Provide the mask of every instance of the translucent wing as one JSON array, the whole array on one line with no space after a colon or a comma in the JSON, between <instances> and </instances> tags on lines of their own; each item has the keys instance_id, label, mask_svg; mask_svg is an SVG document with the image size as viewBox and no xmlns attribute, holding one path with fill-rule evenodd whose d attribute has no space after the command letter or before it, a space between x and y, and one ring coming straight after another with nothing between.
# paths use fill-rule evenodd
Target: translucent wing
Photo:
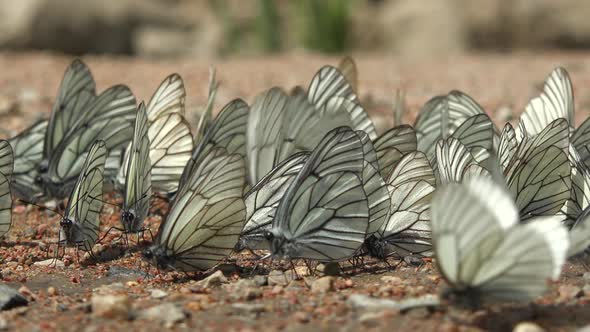
<instances>
[{"instance_id":1,"label":"translucent wing","mask_svg":"<svg viewBox=\"0 0 590 332\"><path fill-rule=\"evenodd\" d=\"M226 105L217 116L193 151L190 159L186 165L181 176L181 183L185 181L199 164L200 160L206 156L212 147L222 147L230 154L236 153L244 157L246 156L246 136L249 107L242 99L235 99Z\"/></svg>"},{"instance_id":2,"label":"translucent wing","mask_svg":"<svg viewBox=\"0 0 590 332\"><path fill-rule=\"evenodd\" d=\"M89 252L98 238L100 227L100 213L102 208L103 180L104 166L107 155L106 144L101 141L96 141L91 147L77 180L71 193L64 214L60 229L60 243L65 245L81 247Z\"/></svg>"},{"instance_id":3,"label":"translucent wing","mask_svg":"<svg viewBox=\"0 0 590 332\"><path fill-rule=\"evenodd\" d=\"M584 217L584 212L590 205L590 170L585 166L576 150L570 145L568 156L569 158L571 169L571 188L570 197L562 209L563 214L568 218L565 222L567 226L572 226L579 219Z\"/></svg>"},{"instance_id":4,"label":"translucent wing","mask_svg":"<svg viewBox=\"0 0 590 332\"><path fill-rule=\"evenodd\" d=\"M358 71L357 66L353 58L349 56L345 56L340 62L338 66L338 69L350 84L354 92L358 95Z\"/></svg>"},{"instance_id":5,"label":"translucent wing","mask_svg":"<svg viewBox=\"0 0 590 332\"><path fill-rule=\"evenodd\" d=\"M346 109L336 107L327 109L323 112L319 110L307 100L305 95L301 94L297 94L290 97L285 111L281 132L281 143L278 161L283 160L294 153L301 151L311 151L329 131L340 126L352 126L350 115Z\"/></svg>"},{"instance_id":6,"label":"translucent wing","mask_svg":"<svg viewBox=\"0 0 590 332\"><path fill-rule=\"evenodd\" d=\"M321 68L315 75L312 80L308 89L307 97L310 103L320 109L324 108L330 99L335 96L345 98L352 101L356 101L357 97L354 92L353 88L346 78L337 68L328 65Z\"/></svg>"},{"instance_id":7,"label":"translucent wing","mask_svg":"<svg viewBox=\"0 0 590 332\"><path fill-rule=\"evenodd\" d=\"M245 221L246 210L242 196L242 191L245 184L246 172L243 158L236 154L229 154L222 148L215 147L209 152L187 180L186 189L181 196L176 198L165 221L161 225L155 244L152 250L155 256L157 265L183 271L191 271L204 270L211 268L228 255L234 249Z\"/></svg>"},{"instance_id":8,"label":"translucent wing","mask_svg":"<svg viewBox=\"0 0 590 332\"><path fill-rule=\"evenodd\" d=\"M432 218L431 222L433 241L438 266L441 273L453 288L465 289L470 286L469 282L477 271L481 263L476 259L478 254L482 254L479 250L492 250L502 238L507 230L518 224L518 212L510 196L490 179L480 178L482 179L474 179L462 184L452 183L437 190L433 198L431 208ZM483 243L485 239L488 243Z\"/></svg>"},{"instance_id":9,"label":"translucent wing","mask_svg":"<svg viewBox=\"0 0 590 332\"><path fill-rule=\"evenodd\" d=\"M329 99L325 107L325 112L336 112L336 110L344 109L349 114L352 128L356 130L361 130L367 133L372 140L376 139L377 135L375 127L373 123L370 119L367 113L358 101L351 100L340 96L336 96Z\"/></svg>"},{"instance_id":10,"label":"translucent wing","mask_svg":"<svg viewBox=\"0 0 590 332\"><path fill-rule=\"evenodd\" d=\"M508 166L516 152L518 148L518 143L514 129L510 123L506 123L502 131L498 151L498 155L501 167L504 171Z\"/></svg>"},{"instance_id":11,"label":"translucent wing","mask_svg":"<svg viewBox=\"0 0 590 332\"><path fill-rule=\"evenodd\" d=\"M434 172L425 154L419 151L415 151L404 156L386 179L387 183L395 187L398 187L408 183L423 181L435 187L436 183L436 180Z\"/></svg>"},{"instance_id":12,"label":"translucent wing","mask_svg":"<svg viewBox=\"0 0 590 332\"><path fill-rule=\"evenodd\" d=\"M43 194L43 189L38 182L35 181L39 174L38 169L40 163L43 157L43 147L48 120L44 120L34 124L16 136L8 140L12 147L14 152L15 166L11 183L12 191L16 197L29 201L34 201Z\"/></svg>"},{"instance_id":13,"label":"translucent wing","mask_svg":"<svg viewBox=\"0 0 590 332\"><path fill-rule=\"evenodd\" d=\"M540 133L547 125L556 120L562 118L566 120L570 126L574 126L574 101L572 84L568 73L564 68L558 67L549 75L546 81L542 92L539 96L532 99L526 107L524 113L522 113L517 131L517 137L533 137Z\"/></svg>"},{"instance_id":14,"label":"translucent wing","mask_svg":"<svg viewBox=\"0 0 590 332\"><path fill-rule=\"evenodd\" d=\"M480 175L485 176L489 174L485 169L478 164L473 156L467 148L457 139L451 137L446 140L442 140L438 142L436 151L437 169L436 169L440 185L447 184L453 182L461 182L467 178Z\"/></svg>"},{"instance_id":15,"label":"translucent wing","mask_svg":"<svg viewBox=\"0 0 590 332\"><path fill-rule=\"evenodd\" d=\"M286 109L289 97L279 88L273 88L258 96L251 108L248 121L247 134L248 167L250 183L255 184L267 174L274 166L275 162L278 158L277 153L280 145L281 131L284 113Z\"/></svg>"},{"instance_id":16,"label":"translucent wing","mask_svg":"<svg viewBox=\"0 0 590 332\"><path fill-rule=\"evenodd\" d=\"M172 74L165 78L154 93L147 105L146 110L149 122L155 121L158 117L175 113L177 113L184 116L185 110L185 100L186 94L182 78L177 74Z\"/></svg>"},{"instance_id":17,"label":"translucent wing","mask_svg":"<svg viewBox=\"0 0 590 332\"><path fill-rule=\"evenodd\" d=\"M293 155L278 165L255 185L249 192L244 195L246 207L246 222L240 238L239 249L249 248L250 249L270 249L270 244L264 237L264 232L269 230L277 208L279 203L288 187L299 172L308 158L310 152L300 152Z\"/></svg>"},{"instance_id":18,"label":"translucent wing","mask_svg":"<svg viewBox=\"0 0 590 332\"><path fill-rule=\"evenodd\" d=\"M416 134L411 126L407 125L402 125L391 129L379 136L374 142L374 147L376 152L381 175L384 177L388 176L402 158L402 157L411 152L416 151L417 147L417 143Z\"/></svg>"},{"instance_id":19,"label":"translucent wing","mask_svg":"<svg viewBox=\"0 0 590 332\"><path fill-rule=\"evenodd\" d=\"M87 111L87 107L96 95L95 88L95 83L88 67L81 60L75 59L66 70L60 86L58 90L58 94L52 109L51 116L48 123L44 142L43 153L44 159L49 159L53 151L62 140L71 130L75 130L75 124Z\"/></svg>"},{"instance_id":20,"label":"translucent wing","mask_svg":"<svg viewBox=\"0 0 590 332\"><path fill-rule=\"evenodd\" d=\"M86 123L68 136L55 150L50 160L47 175L44 180L44 184L52 196L59 198L67 196L80 172L92 144L99 139L104 142L108 151L112 153L119 153L122 148L126 146L133 136L133 124L136 112L135 99L128 88L121 86L117 86L106 91L89 107L93 110L98 109L90 122ZM109 169L107 164L104 176L114 179L119 169ZM119 167L118 163L112 167Z\"/></svg>"},{"instance_id":21,"label":"translucent wing","mask_svg":"<svg viewBox=\"0 0 590 332\"><path fill-rule=\"evenodd\" d=\"M182 173L193 152L193 138L190 130L190 126L183 116L178 113L173 113L158 117L150 124L148 134L150 142L150 147L149 152L151 164L151 177L153 189L159 192L169 193L177 190Z\"/></svg>"},{"instance_id":22,"label":"translucent wing","mask_svg":"<svg viewBox=\"0 0 590 332\"><path fill-rule=\"evenodd\" d=\"M361 178L369 206L369 227L367 231L367 237L376 232L386 220L390 207L389 194L384 180L378 170L379 167L376 153L368 134L360 130L355 131L360 138L363 145L364 163L363 170Z\"/></svg>"},{"instance_id":23,"label":"translucent wing","mask_svg":"<svg viewBox=\"0 0 590 332\"><path fill-rule=\"evenodd\" d=\"M10 229L11 225L12 207L11 184L11 179L14 163L14 158L12 148L8 141L0 140L0 238L4 236Z\"/></svg>"},{"instance_id":24,"label":"translucent wing","mask_svg":"<svg viewBox=\"0 0 590 332\"><path fill-rule=\"evenodd\" d=\"M196 143L200 142L211 124L212 118L212 114L214 106L215 100L216 95L219 84L216 80L216 75L215 71L212 67L210 70L209 84L208 95L208 99L203 113L199 119L195 136L195 141Z\"/></svg>"},{"instance_id":25,"label":"translucent wing","mask_svg":"<svg viewBox=\"0 0 590 332\"><path fill-rule=\"evenodd\" d=\"M430 204L435 183L434 173L425 155L421 152L415 151L403 157L386 181L390 195L391 209L388 219L375 235L374 239L367 241L369 252L376 257L387 257L391 255L403 256L410 255L430 255L431 247L430 222Z\"/></svg>"},{"instance_id":26,"label":"translucent wing","mask_svg":"<svg viewBox=\"0 0 590 332\"><path fill-rule=\"evenodd\" d=\"M548 148L530 155L525 159L508 180L508 186L509 190L515 198L516 204L520 211L521 220L526 220L533 216L552 215L559 212L570 196L571 182L570 174L571 168L567 154L560 149L554 146Z\"/></svg>"},{"instance_id":27,"label":"translucent wing","mask_svg":"<svg viewBox=\"0 0 590 332\"><path fill-rule=\"evenodd\" d=\"M337 261L351 257L364 242L369 222L369 206L360 175L365 164L363 149L363 145L356 133L348 128L336 128L327 134L314 150L308 160L287 190L278 207L271 229L273 236L271 250L273 255L295 258L309 258L324 261Z\"/></svg>"},{"instance_id":28,"label":"translucent wing","mask_svg":"<svg viewBox=\"0 0 590 332\"><path fill-rule=\"evenodd\" d=\"M150 141L148 135L149 124L144 104L142 102L138 108L135 124L133 140L129 154L129 158L122 167L126 168L124 197L121 220L126 232L138 232L142 229L143 221L147 217L149 210L149 202L152 193L151 189L150 160Z\"/></svg>"},{"instance_id":29,"label":"translucent wing","mask_svg":"<svg viewBox=\"0 0 590 332\"><path fill-rule=\"evenodd\" d=\"M447 96L437 96L428 101L421 110L416 120L414 127L417 136L418 144L418 150L423 151L431 160L434 156L436 143L439 139L448 137L454 133L461 124L469 118L477 115L484 114L483 108L467 95L459 91L451 91Z\"/></svg>"},{"instance_id":30,"label":"translucent wing","mask_svg":"<svg viewBox=\"0 0 590 332\"><path fill-rule=\"evenodd\" d=\"M573 133L571 137L571 143L580 155L581 159L587 167L590 167L590 118L587 118Z\"/></svg>"}]
</instances>

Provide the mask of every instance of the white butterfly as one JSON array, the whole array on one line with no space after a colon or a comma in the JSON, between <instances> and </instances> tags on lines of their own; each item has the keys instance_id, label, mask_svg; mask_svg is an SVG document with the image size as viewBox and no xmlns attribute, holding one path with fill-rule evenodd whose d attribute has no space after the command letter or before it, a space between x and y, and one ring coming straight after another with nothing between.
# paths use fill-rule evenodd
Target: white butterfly
<instances>
[{"instance_id":1,"label":"white butterfly","mask_svg":"<svg viewBox=\"0 0 590 332\"><path fill-rule=\"evenodd\" d=\"M11 185L11 181L14 164L14 158L12 148L8 141L0 140L0 239L9 231L11 226L12 206Z\"/></svg>"},{"instance_id":2,"label":"white butterfly","mask_svg":"<svg viewBox=\"0 0 590 332\"><path fill-rule=\"evenodd\" d=\"M436 191L432 204L432 232L437 264L441 273L449 285L452 294L467 300L471 305L490 300L528 301L543 294L547 287L546 280L558 278L569 247L568 232L562 225L559 217L547 217L537 218L525 224L519 224L519 212L508 193L490 179L486 178L474 178L461 184L452 183Z\"/></svg>"}]
</instances>

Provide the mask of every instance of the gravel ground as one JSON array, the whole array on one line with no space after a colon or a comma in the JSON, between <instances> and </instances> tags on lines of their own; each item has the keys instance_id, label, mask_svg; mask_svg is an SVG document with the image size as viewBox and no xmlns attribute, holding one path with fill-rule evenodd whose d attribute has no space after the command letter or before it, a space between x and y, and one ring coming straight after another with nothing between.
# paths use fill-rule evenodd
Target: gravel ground
<instances>
[{"instance_id":1,"label":"gravel ground","mask_svg":"<svg viewBox=\"0 0 590 332\"><path fill-rule=\"evenodd\" d=\"M232 257L216 270L201 274L160 273L141 260L136 245L126 248L119 243L116 232L109 233L103 244L96 246L98 261L69 250L60 262L47 262L47 252L57 238L58 216L30 207L15 204L12 231L0 247L1 277L4 283L18 290L30 304L0 313L0 329L43 331L47 330L96 331L127 329L158 331L165 327L179 329L256 331L260 329L299 331L314 329L330 330L386 329L392 331L454 331L491 330L506 331L523 322L531 322L548 330L572 331L590 324L590 275L587 258L568 262L560 281L552 284L547 295L532 304L492 306L476 310L464 310L444 304L434 309L399 309L404 299L438 293L445 285L430 260L407 263L389 262L394 268L380 262L367 261L363 268L344 264L341 276L326 276L321 272L310 273L304 264L298 264L295 272L280 273L281 266L261 266L252 273L255 263L253 255L242 254ZM370 107L372 117L381 128L391 126L390 106L396 89L404 89L409 109L414 111L430 97L454 89L464 90L480 102L498 122L519 113L529 97L533 96L554 66L563 65L568 69L574 82L578 121L586 117L589 108L590 58L585 54L512 54L508 55L472 55L432 60L404 60L383 56L358 56L361 95ZM205 101L209 66L214 64L222 84L218 94L217 108L238 96L250 101L255 94L273 85L290 86L308 83L317 68L326 63L336 64L338 59L305 54L278 57L200 61L193 59L158 62L132 58L90 57L84 58L94 73L99 90L116 83L128 84L140 99L148 99L161 80L170 72L178 72L184 78L188 93L187 108L196 115ZM47 54L26 54L0 53L0 135L9 136L41 117L47 116L63 71L71 58ZM154 233L168 208L166 202L156 199L147 223ZM102 217L104 231L118 224L118 208L105 206ZM416 112L409 112L405 120L412 121ZM121 203L120 197L109 197L110 202Z\"/></svg>"}]
</instances>

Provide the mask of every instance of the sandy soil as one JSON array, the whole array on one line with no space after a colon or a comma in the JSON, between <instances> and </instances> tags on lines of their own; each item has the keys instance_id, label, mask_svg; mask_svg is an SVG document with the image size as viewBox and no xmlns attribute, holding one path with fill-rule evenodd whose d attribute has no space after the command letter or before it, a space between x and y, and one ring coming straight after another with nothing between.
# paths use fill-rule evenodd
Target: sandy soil
<instances>
[{"instance_id":1,"label":"sandy soil","mask_svg":"<svg viewBox=\"0 0 590 332\"><path fill-rule=\"evenodd\" d=\"M97 247L98 261L72 251L66 253L63 267L41 266L37 263L46 259L49 245L57 239L58 216L34 208L16 205L14 209L13 228L5 242L0 245L1 279L6 283L19 289L30 301L28 306L0 313L0 327L22 331L71 330L101 331L121 329L161 330L163 326L180 329L255 331L260 329L301 331L313 328L325 330L355 330L367 328L394 331L419 331L508 330L521 321L533 321L548 330L572 331L590 324L590 276L587 261L568 262L560 282L552 284L547 295L532 304L495 306L472 311L461 310L445 305L433 310L417 309L402 313L394 310L365 310L351 307L348 300L351 294L365 294L380 298L396 300L439 292L444 286L431 261L423 261L416 265L401 264L395 269L376 262L363 269L350 269L332 280L334 284L319 293L315 287L321 286L320 275L308 276L302 265L297 270L303 279L262 286L265 278L252 275L253 256L238 254L221 267L228 281L216 286L205 286L199 281L212 273L189 275L159 272L140 260L137 246L127 248L116 243L118 234L114 231ZM557 65L564 65L571 74L575 89L578 122L586 117L589 106L590 57L586 54L516 54L512 55L474 55L432 60L405 60L384 56L358 56L361 95L370 105L372 118L382 127L391 126L390 106L396 89L404 89L410 110L415 110L431 96L460 88L474 97L499 121L519 113L530 96L534 95L551 69ZM84 58L94 73L99 90L116 83L128 84L140 99L147 99L166 74L177 71L185 79L188 95L187 105L190 112L197 113L206 98L208 67L214 65L222 82L216 109L237 96L250 101L255 94L273 85L290 86L307 83L322 64L336 64L338 59L305 54L289 56L212 61L193 59L160 62L127 58L91 57ZM38 118L47 116L61 77L70 58L48 54L0 54L0 134L6 138ZM120 293L125 299L124 311L129 320L91 311L91 298ZM182 317L173 322L147 314L147 308L170 302L180 309ZM154 233L167 209L167 203L156 200L148 224ZM106 205L102 217L104 231L118 224L118 209ZM154 295L153 288L164 291L165 295ZM415 112L405 116L408 122L415 117ZM111 202L120 203L120 198L110 197ZM263 266L257 271L264 272L272 267Z\"/></svg>"}]
</instances>

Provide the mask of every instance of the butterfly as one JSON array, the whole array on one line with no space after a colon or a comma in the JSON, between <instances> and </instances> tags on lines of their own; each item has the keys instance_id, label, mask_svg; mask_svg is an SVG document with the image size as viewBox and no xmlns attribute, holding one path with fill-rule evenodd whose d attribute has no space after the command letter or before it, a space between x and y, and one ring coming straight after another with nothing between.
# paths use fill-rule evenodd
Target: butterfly
<instances>
[{"instance_id":1,"label":"butterfly","mask_svg":"<svg viewBox=\"0 0 590 332\"><path fill-rule=\"evenodd\" d=\"M0 239L7 234L11 227L12 205L11 185L14 162L14 158L13 151L9 142L5 140L0 140Z\"/></svg>"},{"instance_id":2,"label":"butterfly","mask_svg":"<svg viewBox=\"0 0 590 332\"><path fill-rule=\"evenodd\" d=\"M132 144L129 150L129 157L124 165L127 169L125 173L125 183L121 216L121 220L125 233L136 233L143 230L143 222L149 212L149 201L151 197L152 190L152 186L150 170L151 169L150 154L150 142L148 134L149 125L148 118L144 104L140 103L137 113Z\"/></svg>"},{"instance_id":3,"label":"butterfly","mask_svg":"<svg viewBox=\"0 0 590 332\"><path fill-rule=\"evenodd\" d=\"M182 78L177 74L172 74L164 79L148 103L146 109L148 124L147 136L150 142L149 152L151 164L149 168L153 190L157 192L169 193L176 191L181 174L192 153L193 147L193 138L190 130L190 126L184 117L185 109L184 103L186 95ZM123 164L117 176L117 186L122 187L125 182L129 152L123 158ZM128 145L126 151L130 151L130 145Z\"/></svg>"},{"instance_id":4,"label":"butterfly","mask_svg":"<svg viewBox=\"0 0 590 332\"><path fill-rule=\"evenodd\" d=\"M11 188L15 196L26 201L34 202L43 196L43 187L35 180L39 174L38 167L43 157L43 149L46 129L48 123L47 119L37 122L17 135L8 140L14 152L15 166L11 183Z\"/></svg>"},{"instance_id":5,"label":"butterfly","mask_svg":"<svg viewBox=\"0 0 590 332\"><path fill-rule=\"evenodd\" d=\"M197 144L202 139L210 124L211 124L213 108L214 108L215 99L219 85L219 83L216 79L216 73L214 68L210 68L209 82L208 93L208 98L206 106L205 104L204 110L197 123L198 123L196 131L194 137Z\"/></svg>"},{"instance_id":6,"label":"butterfly","mask_svg":"<svg viewBox=\"0 0 590 332\"><path fill-rule=\"evenodd\" d=\"M417 151L405 155L396 166L385 180L389 193L391 208L386 220L374 234L368 237L365 243L366 251L374 257L383 258L394 256L399 258L409 255L415 255L430 256L431 252L430 205L436 182L434 173L425 154Z\"/></svg>"},{"instance_id":7,"label":"butterfly","mask_svg":"<svg viewBox=\"0 0 590 332\"><path fill-rule=\"evenodd\" d=\"M246 222L235 251L240 251L246 249L252 250L261 249L270 250L270 243L265 239L265 234L269 231L278 206L287 189L302 168L309 156L309 152L298 152L288 158L280 163L266 175L244 195L246 210Z\"/></svg>"},{"instance_id":8,"label":"butterfly","mask_svg":"<svg viewBox=\"0 0 590 332\"><path fill-rule=\"evenodd\" d=\"M461 303L476 306L483 302L503 300L508 301L527 301L543 294L547 287L546 280L557 278L566 259L569 243L567 230L562 226L559 216L539 217L526 224L519 223L519 212L510 195L501 185L488 178L476 177L462 183L451 183L437 190L432 201L432 235L438 269L451 289L445 295L453 297Z\"/></svg>"},{"instance_id":9,"label":"butterfly","mask_svg":"<svg viewBox=\"0 0 590 332\"><path fill-rule=\"evenodd\" d=\"M309 157L286 191L277 208L270 230L265 236L270 243L271 254L276 257L315 259L319 261L339 261L352 257L359 250L365 239L369 225L369 201L364 189L362 175L365 164L365 155L361 138L351 128L341 127L328 132Z\"/></svg>"},{"instance_id":10,"label":"butterfly","mask_svg":"<svg viewBox=\"0 0 590 332\"><path fill-rule=\"evenodd\" d=\"M143 257L159 268L189 272L209 269L232 252L237 242L245 221L246 209L242 195L246 177L245 163L241 155L228 153L226 149L214 146L197 162L180 186L177 195L171 205L169 214L161 225L153 245L142 252Z\"/></svg>"},{"instance_id":11,"label":"butterfly","mask_svg":"<svg viewBox=\"0 0 590 332\"><path fill-rule=\"evenodd\" d=\"M106 164L105 175L109 178L114 177L119 168L120 153L119 148L127 144L131 139L133 131L133 121L135 117L135 98L127 86L119 85L113 86L97 96L95 90L95 82L89 69L81 60L74 60L66 70L58 92L45 133L42 157L37 168L39 174L35 179L37 186L41 186L46 195L58 198L65 198L71 190L82 167L86 156L93 142L98 139L104 140L107 148L112 154Z\"/></svg>"},{"instance_id":12,"label":"butterfly","mask_svg":"<svg viewBox=\"0 0 590 332\"><path fill-rule=\"evenodd\" d=\"M88 252L92 252L92 248L97 240L100 229L100 214L103 203L102 198L103 192L104 170L107 153L106 144L102 141L95 141L90 148L73 189L70 194L66 208L60 222L60 229L58 242L58 246L72 246L81 248Z\"/></svg>"},{"instance_id":13,"label":"butterfly","mask_svg":"<svg viewBox=\"0 0 590 332\"><path fill-rule=\"evenodd\" d=\"M192 174L202 158L208 155L210 149L217 147L222 147L230 154L238 154L245 158L246 156L246 135L249 107L247 103L240 99L235 99L224 106L220 112L207 128L202 138L193 150L191 156L183 170L181 177L180 183L186 182L190 174Z\"/></svg>"}]
</instances>

